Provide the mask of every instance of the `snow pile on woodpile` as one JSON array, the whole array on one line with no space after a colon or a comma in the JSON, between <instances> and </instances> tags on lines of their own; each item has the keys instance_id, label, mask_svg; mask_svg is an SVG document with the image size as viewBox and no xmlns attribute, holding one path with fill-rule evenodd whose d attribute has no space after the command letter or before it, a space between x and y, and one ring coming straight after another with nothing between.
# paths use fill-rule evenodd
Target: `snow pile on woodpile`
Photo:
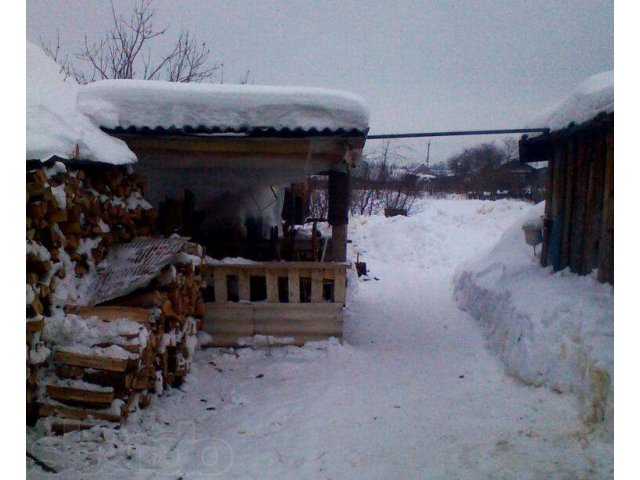
<instances>
[{"instance_id":1,"label":"snow pile on woodpile","mask_svg":"<svg viewBox=\"0 0 640 480\"><path fill-rule=\"evenodd\" d=\"M26 159L46 161L54 156L64 159L74 158L111 164L127 164L136 162L136 157L123 141L110 136L102 131L95 123L78 109L78 86L73 78L64 79L57 64L45 54L41 48L30 42L26 44L26 88L27 92L26 103Z\"/></svg>"},{"instance_id":2,"label":"snow pile on woodpile","mask_svg":"<svg viewBox=\"0 0 640 480\"><path fill-rule=\"evenodd\" d=\"M55 432L86 428L99 421L122 421L136 406L147 406L153 393L161 394L166 387L179 383L189 369L190 358L196 342L195 335L204 312L201 290L205 252L197 245L183 241L179 244L182 252L156 272L153 280L124 297L110 299L109 306L88 307L95 295L98 273L103 270L110 251L142 236L152 235L157 213L144 198L144 181L125 167L105 165L70 169L60 162L49 163L27 170L27 217L26 221L27 255L27 413L32 422L39 416L54 416L47 424Z\"/></svg>"},{"instance_id":3,"label":"snow pile on woodpile","mask_svg":"<svg viewBox=\"0 0 640 480\"><path fill-rule=\"evenodd\" d=\"M578 276L566 270L554 274L551 268L542 268L531 247L524 242L523 224L539 221L544 212L544 202L528 209L503 235L501 239L490 252L459 269L456 276L455 293L458 305L478 320L485 334L490 348L499 355L511 374L529 384L548 387L556 391L573 393L577 396L583 420L590 424L603 424L608 429L613 427L613 286L597 283L597 271L588 276Z\"/></svg>"}]
</instances>

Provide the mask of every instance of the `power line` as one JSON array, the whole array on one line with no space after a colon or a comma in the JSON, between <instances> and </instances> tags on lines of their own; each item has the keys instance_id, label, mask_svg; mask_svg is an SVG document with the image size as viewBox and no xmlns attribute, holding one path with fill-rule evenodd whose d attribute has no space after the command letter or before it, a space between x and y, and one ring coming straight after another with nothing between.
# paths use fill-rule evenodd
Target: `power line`
<instances>
[{"instance_id":1,"label":"power line","mask_svg":"<svg viewBox=\"0 0 640 480\"><path fill-rule=\"evenodd\" d=\"M504 129L482 130L453 131L431 132L409 133L398 133L386 134L368 135L367 140L389 139L404 138L444 137L445 136L461 136L484 135L509 134L538 133L548 134L551 130L548 128L526 128L524 129Z\"/></svg>"}]
</instances>

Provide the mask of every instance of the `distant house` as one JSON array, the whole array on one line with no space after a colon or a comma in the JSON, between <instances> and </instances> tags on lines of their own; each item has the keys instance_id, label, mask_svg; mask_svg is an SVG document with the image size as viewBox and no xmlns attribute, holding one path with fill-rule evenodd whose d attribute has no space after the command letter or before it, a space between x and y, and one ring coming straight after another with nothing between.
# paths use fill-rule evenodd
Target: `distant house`
<instances>
[{"instance_id":1,"label":"distant house","mask_svg":"<svg viewBox=\"0 0 640 480\"><path fill-rule=\"evenodd\" d=\"M550 133L529 138L525 135L520 142L520 157L524 162L549 161L541 263L545 266L551 265L556 272L568 267L574 273L585 275L597 269L598 281L614 284L614 244L613 240L614 214L613 202L614 140L613 72L604 72L590 78L581 84L572 95L554 109L535 120L536 126L550 126Z\"/></svg>"}]
</instances>

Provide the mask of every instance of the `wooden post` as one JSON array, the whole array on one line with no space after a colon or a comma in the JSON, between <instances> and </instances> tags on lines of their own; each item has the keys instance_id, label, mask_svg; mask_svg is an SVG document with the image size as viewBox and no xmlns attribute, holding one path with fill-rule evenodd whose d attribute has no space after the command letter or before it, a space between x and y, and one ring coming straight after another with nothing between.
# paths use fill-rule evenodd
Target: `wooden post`
<instances>
[{"instance_id":1,"label":"wooden post","mask_svg":"<svg viewBox=\"0 0 640 480\"><path fill-rule=\"evenodd\" d=\"M247 301L247 302L251 300L250 289L250 275L248 270L242 269L238 269L239 294L239 301Z\"/></svg>"},{"instance_id":2,"label":"wooden post","mask_svg":"<svg viewBox=\"0 0 640 480\"><path fill-rule=\"evenodd\" d=\"M344 269L340 268L335 270L334 281L334 302L339 303L344 305L346 302L346 273Z\"/></svg>"},{"instance_id":3,"label":"wooden post","mask_svg":"<svg viewBox=\"0 0 640 480\"><path fill-rule=\"evenodd\" d=\"M350 188L350 178L349 173L335 172L329 172L328 193L329 197L328 216L328 220L332 228L332 260L336 262L341 262L346 261L347 239L347 231L349 204Z\"/></svg>"},{"instance_id":4,"label":"wooden post","mask_svg":"<svg viewBox=\"0 0 640 480\"><path fill-rule=\"evenodd\" d=\"M218 267L214 271L214 283L215 303L225 303L228 301L227 278L227 273L226 269Z\"/></svg>"},{"instance_id":5,"label":"wooden post","mask_svg":"<svg viewBox=\"0 0 640 480\"><path fill-rule=\"evenodd\" d=\"M299 271L295 269L290 269L288 272L288 299L289 303L300 303L300 298Z\"/></svg>"},{"instance_id":6,"label":"wooden post","mask_svg":"<svg viewBox=\"0 0 640 480\"><path fill-rule=\"evenodd\" d=\"M322 270L315 269L312 270L311 285L311 303L323 303L323 274Z\"/></svg>"},{"instance_id":7,"label":"wooden post","mask_svg":"<svg viewBox=\"0 0 640 480\"><path fill-rule=\"evenodd\" d=\"M267 303L278 303L279 301L278 281L278 277L275 271L268 269L267 268L265 274L266 278L267 298Z\"/></svg>"}]
</instances>

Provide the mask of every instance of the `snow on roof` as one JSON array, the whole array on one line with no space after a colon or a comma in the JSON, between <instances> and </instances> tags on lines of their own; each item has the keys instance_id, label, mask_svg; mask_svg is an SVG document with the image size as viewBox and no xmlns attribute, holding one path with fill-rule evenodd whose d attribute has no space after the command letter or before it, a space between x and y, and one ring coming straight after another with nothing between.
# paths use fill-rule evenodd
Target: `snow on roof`
<instances>
[{"instance_id":1,"label":"snow on roof","mask_svg":"<svg viewBox=\"0 0 640 480\"><path fill-rule=\"evenodd\" d=\"M131 80L103 80L82 87L79 96L80 107L102 127L109 129L141 129L182 130L210 133L222 132L293 131L332 133L364 133L368 128L369 112L365 101L359 96L344 92L317 88L299 88L243 85L191 84L157 81Z\"/></svg>"},{"instance_id":2,"label":"snow on roof","mask_svg":"<svg viewBox=\"0 0 640 480\"><path fill-rule=\"evenodd\" d=\"M31 42L27 42L26 51L27 56L26 141L26 159L45 161L54 156L67 159L75 158L113 164L125 164L135 162L136 158L123 141L112 137L103 132L88 118L77 109L77 96L78 86L73 79L64 80L59 67L41 48Z\"/></svg>"},{"instance_id":3,"label":"snow on roof","mask_svg":"<svg viewBox=\"0 0 640 480\"><path fill-rule=\"evenodd\" d=\"M589 121L601 113L610 113L614 111L614 71L605 71L592 76L578 85L576 89L565 99L557 104L539 113L530 123L530 127L547 127L554 131L568 127L572 123L579 124Z\"/></svg>"}]
</instances>

